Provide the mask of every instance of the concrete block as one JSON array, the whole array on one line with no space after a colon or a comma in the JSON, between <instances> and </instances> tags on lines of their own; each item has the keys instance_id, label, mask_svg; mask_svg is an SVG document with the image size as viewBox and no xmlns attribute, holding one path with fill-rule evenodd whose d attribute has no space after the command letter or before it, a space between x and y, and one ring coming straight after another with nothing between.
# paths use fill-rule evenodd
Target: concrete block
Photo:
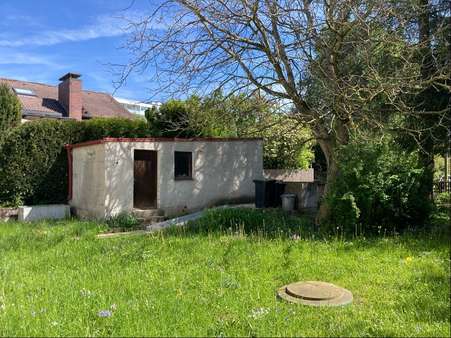
<instances>
[{"instance_id":1,"label":"concrete block","mask_svg":"<svg viewBox=\"0 0 451 338\"><path fill-rule=\"evenodd\" d=\"M0 221L17 220L18 214L18 209L16 208L0 208Z\"/></svg>"},{"instance_id":2,"label":"concrete block","mask_svg":"<svg viewBox=\"0 0 451 338\"><path fill-rule=\"evenodd\" d=\"M45 219L61 219L65 218L70 217L70 205L56 204L54 205L47 205L29 206L25 206L19 207L18 218L19 221L35 221Z\"/></svg>"}]
</instances>

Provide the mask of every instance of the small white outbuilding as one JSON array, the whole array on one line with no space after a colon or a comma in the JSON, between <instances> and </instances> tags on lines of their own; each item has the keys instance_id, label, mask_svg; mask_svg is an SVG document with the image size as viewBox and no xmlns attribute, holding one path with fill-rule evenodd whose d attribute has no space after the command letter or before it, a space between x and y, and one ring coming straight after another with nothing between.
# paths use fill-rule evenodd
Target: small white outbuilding
<instances>
[{"instance_id":1,"label":"small white outbuilding","mask_svg":"<svg viewBox=\"0 0 451 338\"><path fill-rule=\"evenodd\" d=\"M184 211L193 211L214 205L233 202L249 202L254 200L254 179L263 179L262 139L246 138L194 138L190 139L168 138L106 138L99 140L76 144L67 146L69 157L69 202L78 216L92 218L108 218L123 212L132 212L136 210L155 209L162 212L166 216L171 216Z\"/></svg>"}]
</instances>

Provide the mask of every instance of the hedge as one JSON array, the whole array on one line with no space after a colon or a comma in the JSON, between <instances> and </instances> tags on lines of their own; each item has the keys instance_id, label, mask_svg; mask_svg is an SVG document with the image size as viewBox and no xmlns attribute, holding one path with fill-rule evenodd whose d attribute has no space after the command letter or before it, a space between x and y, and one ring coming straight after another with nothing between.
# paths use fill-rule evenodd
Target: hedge
<instances>
[{"instance_id":1,"label":"hedge","mask_svg":"<svg viewBox=\"0 0 451 338\"><path fill-rule=\"evenodd\" d=\"M149 130L146 122L139 119L133 120L118 118L100 118L87 121L66 121L46 119L31 121L12 129L0 144L0 205L7 206L15 206L25 204L67 203L67 155L63 145L110 137L144 137L149 136Z\"/></svg>"}]
</instances>

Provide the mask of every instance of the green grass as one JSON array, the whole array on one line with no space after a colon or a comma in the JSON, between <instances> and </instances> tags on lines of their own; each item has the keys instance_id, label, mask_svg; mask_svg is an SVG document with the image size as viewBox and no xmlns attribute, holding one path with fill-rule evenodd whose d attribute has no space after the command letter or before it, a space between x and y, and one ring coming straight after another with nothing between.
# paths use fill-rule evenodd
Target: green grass
<instances>
[{"instance_id":1,"label":"green grass","mask_svg":"<svg viewBox=\"0 0 451 338\"><path fill-rule=\"evenodd\" d=\"M203 232L176 230L144 236L132 236L98 240L95 235L105 229L103 225L73 220L61 222L43 222L35 224L8 223L0 225L0 335L8 336L23 335L44 336L67 335L76 336L97 335L176 335L335 336L450 336L449 237L435 234L349 240L334 238L327 240L316 239L301 232L301 240L296 240L272 232L270 237L264 234L244 235L243 231ZM347 288L354 293L354 304L339 308L314 308L286 303L277 299L275 293L279 286L299 280L324 280ZM111 311L110 317L99 317L101 310Z\"/></svg>"}]
</instances>

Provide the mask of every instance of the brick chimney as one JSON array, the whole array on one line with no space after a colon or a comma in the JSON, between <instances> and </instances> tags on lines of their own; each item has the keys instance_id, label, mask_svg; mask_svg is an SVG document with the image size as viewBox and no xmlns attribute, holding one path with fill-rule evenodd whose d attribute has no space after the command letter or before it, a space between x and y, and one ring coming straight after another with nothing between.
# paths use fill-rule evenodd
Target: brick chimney
<instances>
[{"instance_id":1,"label":"brick chimney","mask_svg":"<svg viewBox=\"0 0 451 338\"><path fill-rule=\"evenodd\" d=\"M58 80L61 81L58 86L58 100L59 102L67 112L67 116L73 119L82 120L82 82L79 78L81 74L71 73L67 73Z\"/></svg>"}]
</instances>

